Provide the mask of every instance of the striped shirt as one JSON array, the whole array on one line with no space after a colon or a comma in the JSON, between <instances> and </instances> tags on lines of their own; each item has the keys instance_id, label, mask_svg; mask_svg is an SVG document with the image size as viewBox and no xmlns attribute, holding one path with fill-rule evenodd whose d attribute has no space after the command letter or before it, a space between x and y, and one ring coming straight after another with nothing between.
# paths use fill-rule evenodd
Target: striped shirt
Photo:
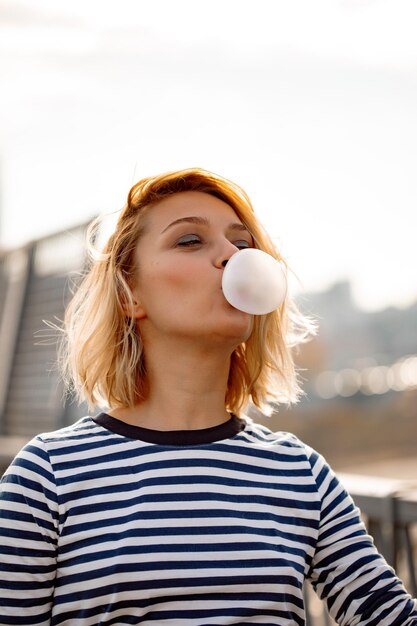
<instances>
[{"instance_id":1,"label":"striped shirt","mask_svg":"<svg viewBox=\"0 0 417 626\"><path fill-rule=\"evenodd\" d=\"M322 457L289 433L273 433L263 426L233 416L223 425L203 430L162 432L130 426L103 413L95 418L86 417L69 427L36 437L19 453L2 480L0 523L0 625L101 626L129 624L179 626L280 625L304 625L303 584L308 577L338 623L345 625L417 625L417 603L410 598L390 567L376 551L352 501Z\"/></svg>"}]
</instances>

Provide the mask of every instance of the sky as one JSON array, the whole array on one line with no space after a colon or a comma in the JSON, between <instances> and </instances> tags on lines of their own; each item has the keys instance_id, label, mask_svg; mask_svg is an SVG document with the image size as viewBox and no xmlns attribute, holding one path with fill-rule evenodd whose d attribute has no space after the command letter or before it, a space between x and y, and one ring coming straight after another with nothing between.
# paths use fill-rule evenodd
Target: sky
<instances>
[{"instance_id":1,"label":"sky","mask_svg":"<svg viewBox=\"0 0 417 626\"><path fill-rule=\"evenodd\" d=\"M0 0L0 246L9 248L121 208L132 184L144 176L196 165L236 181L247 191L260 218L298 279L294 291L322 291L341 279L350 281L355 302L366 311L392 306L405 307L417 299L417 39L415 32L417 5L414 0L154 0Z\"/></svg>"}]
</instances>

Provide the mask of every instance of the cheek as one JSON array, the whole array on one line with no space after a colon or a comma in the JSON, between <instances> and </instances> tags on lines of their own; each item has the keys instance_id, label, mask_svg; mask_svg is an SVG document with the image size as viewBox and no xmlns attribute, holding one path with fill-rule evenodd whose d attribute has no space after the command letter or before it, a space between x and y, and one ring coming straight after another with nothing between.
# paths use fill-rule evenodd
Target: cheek
<instances>
[{"instance_id":1,"label":"cheek","mask_svg":"<svg viewBox=\"0 0 417 626\"><path fill-rule=\"evenodd\" d=\"M178 262L162 263L155 261L154 263L150 263L147 268L143 268L143 274L141 278L138 282L139 292L148 303L151 301L158 302L166 306L167 299L171 307L180 302L184 303L189 301L192 296L195 298L202 283L202 275L198 268L187 263Z\"/></svg>"},{"instance_id":2,"label":"cheek","mask_svg":"<svg viewBox=\"0 0 417 626\"><path fill-rule=\"evenodd\" d=\"M194 288L200 284L202 279L201 271L197 264L192 265L189 263L174 261L174 262L162 264L158 262L156 262L149 267L149 277L151 285L154 284L162 284L168 287L171 286L185 288L189 287Z\"/></svg>"}]
</instances>

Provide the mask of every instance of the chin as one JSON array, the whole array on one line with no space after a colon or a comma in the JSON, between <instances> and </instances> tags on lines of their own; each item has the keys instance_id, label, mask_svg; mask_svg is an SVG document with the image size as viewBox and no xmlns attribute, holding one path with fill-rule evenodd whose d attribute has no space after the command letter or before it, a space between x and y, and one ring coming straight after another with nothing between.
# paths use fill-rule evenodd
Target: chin
<instances>
[{"instance_id":1,"label":"chin","mask_svg":"<svg viewBox=\"0 0 417 626\"><path fill-rule=\"evenodd\" d=\"M229 323L224 325L224 329L223 336L228 336L233 341L236 346L248 340L252 333L253 329L253 316L243 313L240 314L240 319L236 316L234 320L230 320Z\"/></svg>"}]
</instances>

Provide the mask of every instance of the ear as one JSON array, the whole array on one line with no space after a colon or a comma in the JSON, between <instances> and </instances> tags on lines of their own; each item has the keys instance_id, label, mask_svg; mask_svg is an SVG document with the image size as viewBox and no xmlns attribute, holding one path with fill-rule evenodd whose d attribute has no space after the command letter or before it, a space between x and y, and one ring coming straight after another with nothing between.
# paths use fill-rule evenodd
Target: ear
<instances>
[{"instance_id":1,"label":"ear","mask_svg":"<svg viewBox=\"0 0 417 626\"><path fill-rule=\"evenodd\" d=\"M133 309L131 313L132 317L138 320L142 319L147 316L146 315L145 310L137 296L137 294L133 293Z\"/></svg>"},{"instance_id":2,"label":"ear","mask_svg":"<svg viewBox=\"0 0 417 626\"><path fill-rule=\"evenodd\" d=\"M142 305L135 298L134 302L133 311L131 311L130 316L138 320L142 319L146 316L145 311Z\"/></svg>"},{"instance_id":3,"label":"ear","mask_svg":"<svg viewBox=\"0 0 417 626\"><path fill-rule=\"evenodd\" d=\"M146 315L144 308L140 302L138 295L135 291L132 291L132 296L133 302L123 302L123 310L126 316L139 320L144 318Z\"/></svg>"}]
</instances>

